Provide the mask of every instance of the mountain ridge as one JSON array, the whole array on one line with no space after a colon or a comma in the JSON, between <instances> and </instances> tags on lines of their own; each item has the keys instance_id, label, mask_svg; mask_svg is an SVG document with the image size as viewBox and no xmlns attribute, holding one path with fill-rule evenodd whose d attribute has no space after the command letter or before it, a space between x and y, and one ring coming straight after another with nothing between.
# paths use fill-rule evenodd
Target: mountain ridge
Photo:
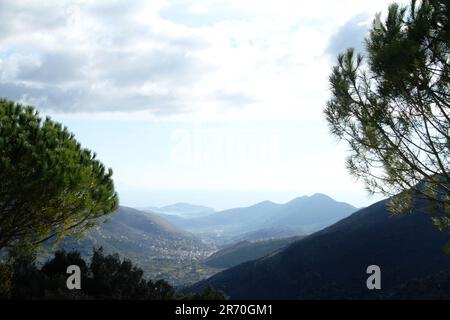
<instances>
[{"instance_id":1,"label":"mountain ridge","mask_svg":"<svg viewBox=\"0 0 450 320\"><path fill-rule=\"evenodd\" d=\"M433 225L423 202L411 215L393 216L387 212L387 200L383 200L357 212L324 229L310 235L260 259L241 264L219 273L191 287L194 291L209 285L223 291L233 299L373 299L390 296L401 286L411 280L450 269L450 257L443 253L443 246L450 241L450 234L438 232ZM379 265L382 273L382 290L368 290L366 286L367 275L366 268L370 265Z\"/></svg>"},{"instance_id":2,"label":"mountain ridge","mask_svg":"<svg viewBox=\"0 0 450 320\"><path fill-rule=\"evenodd\" d=\"M186 218L192 218L204 216L214 213L216 211L212 208L200 205L196 205L184 202L178 202L176 203L160 207L151 206L140 209L145 212L172 215L179 217Z\"/></svg>"},{"instance_id":3,"label":"mountain ridge","mask_svg":"<svg viewBox=\"0 0 450 320\"><path fill-rule=\"evenodd\" d=\"M280 229L278 230L287 229L294 231L298 235L313 232L329 225L357 210L358 209L344 202L337 201L323 194L315 194L311 196L304 196L293 199L283 204L276 203L268 200L257 203L247 207L232 208L201 217L188 219L166 215L160 215L166 220L182 229L186 230L193 233L212 235L224 241L229 241L229 240L245 233L255 232L259 230ZM289 233L285 236L293 235Z\"/></svg>"},{"instance_id":4,"label":"mountain ridge","mask_svg":"<svg viewBox=\"0 0 450 320\"><path fill-rule=\"evenodd\" d=\"M255 241L251 241L245 240L226 247L214 253L203 261L203 264L211 267L224 269L233 267L234 266L251 260L255 260L264 256L272 252L274 252L302 238L301 236L294 236L294 237Z\"/></svg>"}]
</instances>

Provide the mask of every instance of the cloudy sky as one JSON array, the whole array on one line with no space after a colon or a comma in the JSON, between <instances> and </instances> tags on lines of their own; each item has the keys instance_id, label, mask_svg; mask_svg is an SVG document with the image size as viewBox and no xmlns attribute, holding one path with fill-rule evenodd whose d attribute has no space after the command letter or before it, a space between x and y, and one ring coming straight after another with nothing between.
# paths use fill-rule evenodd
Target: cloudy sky
<instances>
[{"instance_id":1,"label":"cloudy sky","mask_svg":"<svg viewBox=\"0 0 450 320\"><path fill-rule=\"evenodd\" d=\"M112 168L122 204L134 206L161 205L181 201L195 202L220 209L267 200L283 202L297 196L321 192L358 206L368 205L380 198L368 196L362 185L352 179L345 170L346 147L330 137L322 112L329 95L328 76L337 54L349 46L363 51L362 42L376 12L385 11L390 0L365 1L351 0L334 1L328 0L303 1L227 0L192 1L187 0L111 1L0 1L0 96L36 106L40 111L65 124L85 146L94 149L102 161Z\"/></svg>"}]
</instances>

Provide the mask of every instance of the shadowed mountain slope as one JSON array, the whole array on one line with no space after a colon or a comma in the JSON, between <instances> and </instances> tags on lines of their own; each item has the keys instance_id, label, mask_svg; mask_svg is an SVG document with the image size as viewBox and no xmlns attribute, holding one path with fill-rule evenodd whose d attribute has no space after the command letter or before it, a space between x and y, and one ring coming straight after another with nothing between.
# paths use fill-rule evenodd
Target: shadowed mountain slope
<instances>
[{"instance_id":1,"label":"shadowed mountain slope","mask_svg":"<svg viewBox=\"0 0 450 320\"><path fill-rule=\"evenodd\" d=\"M425 207L422 202L412 214L400 216L391 216L386 209L387 199L361 210L325 229L296 242L281 250L258 260L245 263L224 271L193 286L195 290L211 285L226 292L233 299L321 299L374 298L391 296L405 283L417 278L422 278L450 268L450 256L444 254L443 247L450 239L450 234L440 232L433 226L429 215L424 213ZM367 275L366 268L370 265L377 265L381 267L382 290L368 290L366 286Z\"/></svg>"}]
</instances>

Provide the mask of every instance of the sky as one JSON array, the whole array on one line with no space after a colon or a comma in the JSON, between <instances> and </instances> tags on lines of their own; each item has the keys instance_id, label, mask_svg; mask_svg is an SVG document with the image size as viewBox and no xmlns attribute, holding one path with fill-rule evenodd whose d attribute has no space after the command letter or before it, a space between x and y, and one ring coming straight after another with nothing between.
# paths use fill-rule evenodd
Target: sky
<instances>
[{"instance_id":1,"label":"sky","mask_svg":"<svg viewBox=\"0 0 450 320\"><path fill-rule=\"evenodd\" d=\"M382 198L379 194L370 197L360 182L354 180L345 169L347 146L330 135L322 112L330 95L328 78L337 55L350 46L364 54L363 42L376 12L385 13L391 1L325 0L306 1L222 0L197 1L185 0L119 1L8 1L0 0L0 96L35 106L42 115L48 115L67 126L84 146L95 151L102 162L113 168L115 184L122 204L135 207L160 206L178 202L187 202L205 205L218 209L249 205L264 200L286 202L295 197L320 192L359 207L366 206Z\"/></svg>"}]
</instances>

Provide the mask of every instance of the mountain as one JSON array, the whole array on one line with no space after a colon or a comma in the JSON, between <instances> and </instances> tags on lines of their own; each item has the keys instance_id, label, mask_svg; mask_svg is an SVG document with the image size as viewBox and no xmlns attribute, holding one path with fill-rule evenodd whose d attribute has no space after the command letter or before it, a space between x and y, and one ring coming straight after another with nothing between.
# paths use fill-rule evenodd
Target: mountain
<instances>
[{"instance_id":1,"label":"mountain","mask_svg":"<svg viewBox=\"0 0 450 320\"><path fill-rule=\"evenodd\" d=\"M287 238L282 238L252 242L248 241L243 241L219 250L204 260L204 264L211 267L223 269L232 267L250 260L255 260L284 247L302 238L300 237L291 237Z\"/></svg>"},{"instance_id":2,"label":"mountain","mask_svg":"<svg viewBox=\"0 0 450 320\"><path fill-rule=\"evenodd\" d=\"M339 202L324 194L317 193L309 197L305 196L294 199L283 205L282 209L277 214L266 221L265 226L269 227L278 226L284 226L296 229L301 229L308 233L332 224L347 216L356 210L356 208L344 202Z\"/></svg>"},{"instance_id":3,"label":"mountain","mask_svg":"<svg viewBox=\"0 0 450 320\"><path fill-rule=\"evenodd\" d=\"M103 218L99 220L96 227L89 231L83 239L68 238L62 241L58 248L63 248L67 250L79 250L85 258L90 256L94 247L103 247L106 253L117 253L122 257L128 258L144 269L150 278L165 278L175 284L188 283L196 279L193 270L196 263L212 253L214 249L203 242L195 236L179 229L153 213L144 212L126 207L120 207L117 211L110 215L105 222Z\"/></svg>"},{"instance_id":4,"label":"mountain","mask_svg":"<svg viewBox=\"0 0 450 320\"><path fill-rule=\"evenodd\" d=\"M237 208L230 209L205 216L191 219L186 219L165 215L161 216L166 220L175 225L190 232L203 234L217 239L221 239L226 242L235 237L260 230L283 230L288 230L297 235L313 232L331 224L347 216L357 209L346 203L336 201L326 195L320 194L311 195L297 198L285 204L279 204L268 201L258 203L249 207Z\"/></svg>"},{"instance_id":5,"label":"mountain","mask_svg":"<svg viewBox=\"0 0 450 320\"><path fill-rule=\"evenodd\" d=\"M231 238L228 242L231 244L235 244L239 242L248 241L259 241L276 239L293 237L298 236L298 232L294 230L287 227L274 227L268 228L260 229L253 231L243 233Z\"/></svg>"},{"instance_id":6,"label":"mountain","mask_svg":"<svg viewBox=\"0 0 450 320\"><path fill-rule=\"evenodd\" d=\"M148 207L141 209L144 211L153 213L153 212L166 215L170 215L178 217L187 218L194 218L209 215L216 211L212 208L204 206L185 203L180 202L175 204L170 205L161 207Z\"/></svg>"},{"instance_id":7,"label":"mountain","mask_svg":"<svg viewBox=\"0 0 450 320\"><path fill-rule=\"evenodd\" d=\"M200 282L190 289L196 290L210 285L222 290L233 299L367 299L387 297L395 297L400 288L404 288L415 279L423 279L429 276L450 270L450 256L445 254L443 248L450 239L450 234L438 231L433 225L429 214L425 213L428 207L424 202L418 202L415 210L410 214L398 216L391 216L387 209L387 199L359 211L331 226L294 243L279 251L257 260L245 263L219 273L208 279ZM367 290L366 283L368 276L365 271L369 265L378 265L381 269L381 290ZM400 296L407 296L403 290Z\"/></svg>"},{"instance_id":8,"label":"mountain","mask_svg":"<svg viewBox=\"0 0 450 320\"><path fill-rule=\"evenodd\" d=\"M390 298L398 300L450 300L450 270L446 270L431 274L425 277L413 279L402 285Z\"/></svg>"},{"instance_id":9,"label":"mountain","mask_svg":"<svg viewBox=\"0 0 450 320\"><path fill-rule=\"evenodd\" d=\"M276 212L276 209L282 205L273 203L269 201L265 201L248 207L230 209L222 211L203 217L188 219L183 219L178 217L172 218L165 215L163 217L172 223L184 229L194 232L209 232L211 231L219 233L223 230L230 231L234 230L237 233L248 231L248 226L255 226L254 230L258 229L262 219L265 219Z\"/></svg>"}]
</instances>

